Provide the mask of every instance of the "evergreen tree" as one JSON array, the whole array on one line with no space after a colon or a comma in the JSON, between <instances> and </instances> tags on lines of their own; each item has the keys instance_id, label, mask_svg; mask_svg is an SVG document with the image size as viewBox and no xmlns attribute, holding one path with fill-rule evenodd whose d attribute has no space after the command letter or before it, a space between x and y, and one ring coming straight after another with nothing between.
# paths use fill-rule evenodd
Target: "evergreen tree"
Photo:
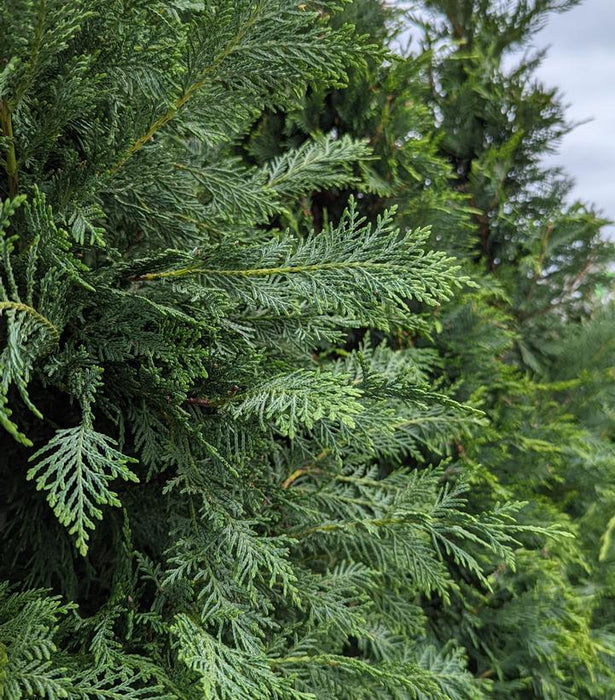
<instances>
[{"instance_id":1,"label":"evergreen tree","mask_svg":"<svg viewBox=\"0 0 615 700\"><path fill-rule=\"evenodd\" d=\"M20 0L3 4L0 84L1 154L0 373L0 697L97 698L605 698L615 689L613 402L613 313L608 293L614 249L601 238L602 219L588 206L566 203L571 183L540 160L567 129L559 96L533 78L540 54L510 62L552 12L576 3L560 1L426 0L410 18L374 0L339 3L235 0L107 3ZM403 58L387 54L387 46L402 39L410 20L423 48Z\"/></svg>"},{"instance_id":2,"label":"evergreen tree","mask_svg":"<svg viewBox=\"0 0 615 700\"><path fill-rule=\"evenodd\" d=\"M474 212L476 234L473 261L501 290L512 334L498 378L491 386L503 388L487 400L499 442L483 446L476 455L517 498L529 499L535 520L567 519L577 542L563 550L536 550L515 575L503 577L500 596L486 600L481 611L479 644L472 643L480 671L493 673L500 680L495 688L511 696L517 687L545 697L605 697L613 692L613 620L601 612L612 607L614 590L599 561L609 554L586 536L588 518L603 534L612 512L612 494L603 485L613 483L613 430L609 422L588 423L585 405L595 393L587 375L601 375L606 384L603 400L612 389L612 377L605 373L599 355L609 352L608 343L593 357L574 349L567 337L577 337L583 321L604 328L602 290L609 287L615 249L599 235L604 221L589 205L566 203L572 183L559 169L545 167L541 161L568 129L559 95L536 80L533 73L543 55L529 51L510 68L504 59L523 48L551 11L567 9L577 3L538 0L501 6L476 2L428 3L441 20L431 23L426 34L430 47L444 41L441 59L433 60L433 107L440 116L441 151L453 167L456 187L467 195ZM449 324L453 335L444 344L463 349L467 325L473 326L472 314ZM510 635L522 619L525 637L511 644ZM474 354L462 351L463 367L476 366ZM503 660L496 663L482 656L495 653ZM593 332L584 323L582 335Z\"/></svg>"},{"instance_id":3,"label":"evergreen tree","mask_svg":"<svg viewBox=\"0 0 615 700\"><path fill-rule=\"evenodd\" d=\"M0 395L0 579L0 693L7 698L276 698L481 697L492 684L471 674L462 644L432 634L424 600L457 600L462 576L488 595L499 566L513 567L514 537L541 536L548 528L514 524L515 499L480 509L466 504L473 475L449 449L485 429L480 411L455 399L441 379L441 357L427 344L437 308L468 282L447 252L428 249L429 229L396 224L386 207L366 220L357 201L346 197L335 215L303 213L307 202L344 189L371 198L390 190L365 139L319 132L273 154L247 157L252 132L262 133L261 115L297 111L307 91L316 96L383 60L382 37L371 43L334 18L338 3L234 0L153 2L23 1L2 4L1 140ZM426 138L420 148L426 168L445 178L433 146ZM436 210L440 204L428 197L422 207ZM414 345L387 339L416 338Z\"/></svg>"},{"instance_id":4,"label":"evergreen tree","mask_svg":"<svg viewBox=\"0 0 615 700\"><path fill-rule=\"evenodd\" d=\"M488 421L480 432L457 441L457 459L472 473L469 506L479 511L501 501L527 501L517 523L549 525L571 535L563 539L521 538L516 571L505 565L492 569L491 590L459 571L460 594L449 605L434 595L422 602L439 643L454 639L463 644L476 677L494 679L489 692L495 697L610 697L615 686L614 667L612 548L613 517L612 318L608 293L614 249L599 233L604 221L589 205L567 203L571 184L563 172L543 166L542 159L568 130L558 92L541 85L533 75L543 55L527 49L533 33L545 23L549 12L569 9L571 2L500 3L461 1L416 3L413 35L421 37L421 51L392 62L371 61L368 71L355 71L347 88L309 93L302 110L266 115L248 150L252 158L283 142L290 146L319 131L368 139L379 159L368 166L370 190L358 194L362 213L375 218L386 205L398 204L397 219L405 229L432 224L431 247L455 254L480 288L456 295L455 301L435 310L433 341L417 334L395 338L396 343L438 351L435 368L444 368L453 397L484 409ZM348 15L376 41L403 40L404 19L374 1L355 2ZM305 211L316 221L339 216L349 189L316 194Z\"/></svg>"}]
</instances>

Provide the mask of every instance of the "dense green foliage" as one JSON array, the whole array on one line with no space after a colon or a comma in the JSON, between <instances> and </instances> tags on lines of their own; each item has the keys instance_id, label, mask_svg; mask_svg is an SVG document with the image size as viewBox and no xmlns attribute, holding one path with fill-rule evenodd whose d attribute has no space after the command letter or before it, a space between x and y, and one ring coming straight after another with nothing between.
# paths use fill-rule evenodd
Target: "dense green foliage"
<instances>
[{"instance_id":1,"label":"dense green foliage","mask_svg":"<svg viewBox=\"0 0 615 700\"><path fill-rule=\"evenodd\" d=\"M505 68L551 10L565 9L571 2L426 1L406 16L371 0L348 3L227 0L153 2L21 1L1 6L0 345L0 580L0 697L74 698L605 698L615 690L614 324L609 271L615 252L601 237L602 220L587 206L567 204L570 182L540 161L567 128L557 94L532 79L539 56ZM406 57L387 52L407 26L417 38Z\"/></svg>"}]
</instances>

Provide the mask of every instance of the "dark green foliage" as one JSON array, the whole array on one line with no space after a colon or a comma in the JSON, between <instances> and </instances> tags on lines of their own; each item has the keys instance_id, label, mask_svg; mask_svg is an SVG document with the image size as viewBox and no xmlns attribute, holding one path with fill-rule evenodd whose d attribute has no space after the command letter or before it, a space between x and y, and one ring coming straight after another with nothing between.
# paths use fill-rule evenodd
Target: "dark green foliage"
<instances>
[{"instance_id":1,"label":"dark green foliage","mask_svg":"<svg viewBox=\"0 0 615 700\"><path fill-rule=\"evenodd\" d=\"M151 2L6 2L1 9L0 344L0 580L0 698L355 698L607 697L613 689L613 592L612 311L606 302L612 249L600 240L601 221L588 208L565 206L566 180L541 169L539 156L565 128L556 95L529 83L531 60L510 77L499 61L562 2L519 3L514 11L486 2L426 3L434 14L426 27L430 51L405 59L386 54L398 16L374 1L297 3L278 1Z\"/></svg>"},{"instance_id":2,"label":"dark green foliage","mask_svg":"<svg viewBox=\"0 0 615 700\"><path fill-rule=\"evenodd\" d=\"M566 547L542 550L540 558L526 556L516 575L505 577L499 598L488 600L479 617L479 629L471 648L492 658L477 662L499 679L493 689L506 696L525 693L548 697L606 697L613 692L613 618L603 613L615 592L602 564L598 537L594 542L584 536L590 520L601 533L606 532L613 508L607 485L613 481L613 430L607 421L592 425L586 420L585 402L597 393L588 381L588 372L601 372L599 362L566 339L583 323L583 336L596 324L603 327L606 319L601 289L609 288L614 247L599 236L603 221L588 205L566 203L570 183L559 171L545 168L540 159L567 129L556 92L537 83L532 73L541 55L528 54L509 70L502 63L508 52L523 45L551 11L574 3L518 3L511 12L501 8L487 11L477 3L431 3L443 13L445 32L459 41L444 60L434 59L431 68L438 74L432 105L441 113L442 152L453 166L457 188L466 193L473 208L477 236L472 263L486 270L504 296L496 305L509 313L510 340L500 357L503 365L491 381L505 384L482 403L497 431L498 444L486 444L474 453L515 497L531 500L530 519L568 523L577 540ZM491 310L489 304L449 327L458 339L444 340L449 348L465 346L466 329ZM444 40L437 27L427 32L430 44ZM463 375L480 360L465 353ZM526 636L511 645L511 633L521 625ZM609 342L604 340L597 355L608 352Z\"/></svg>"},{"instance_id":3,"label":"dark green foliage","mask_svg":"<svg viewBox=\"0 0 615 700\"><path fill-rule=\"evenodd\" d=\"M378 175L379 188L359 194L360 210L370 219L391 203L398 204L397 219L408 229L433 223L432 247L454 254L481 288L457 294L454 301L435 311L432 343L413 333L410 344L421 349L436 347L442 359L431 370L443 368L452 395L486 411L482 430L456 442L458 460L472 473L469 507L481 510L512 498L529 502L517 517L517 524L549 525L572 535L557 542L523 536L515 571L504 564L493 570L490 592L483 594L477 580L460 575L461 594L446 605L436 598L426 603L431 629L442 643L454 638L464 645L475 676L494 680L489 692L496 697L610 697L615 686L613 633L612 514L613 453L611 348L613 334L611 300L613 246L600 236L603 220L587 205L566 203L571 184L561 172L543 167L541 159L568 129L556 91L541 86L532 75L542 56L520 52L551 11L565 9L575 3L484 3L472 1L415 3L413 54L390 64L371 63L368 72L357 72L346 89L309 95L303 110L265 116L248 152L263 157L265 143L299 142L314 131L334 129L339 138L366 137L380 158L369 167ZM386 12L368 0L355 3L349 15L376 39L383 37ZM338 216L349 191L316 194L311 200L308 219ZM399 16L388 12L390 27L399 24Z\"/></svg>"},{"instance_id":4,"label":"dark green foliage","mask_svg":"<svg viewBox=\"0 0 615 700\"><path fill-rule=\"evenodd\" d=\"M476 515L466 509L467 482L444 478L445 465L415 469L415 459L446 454L450 442L479 428L481 415L448 397L433 381L434 353L369 343L345 350L347 334L367 328L399 332L428 327L416 304L438 306L465 282L447 254L425 251L428 230L398 230L390 212L368 224L351 201L344 216L315 230L294 215L301 198L332 187L368 188L372 152L364 141L318 135L261 163L243 163L238 147L263 109L298 107L305 90L339 86L347 69L382 56L347 28L329 28L330 4L251 3L23 3L2 8L5 65L2 77L3 151L2 382L2 575L13 587L3 590L0 624L3 696L207 698L461 696L479 694L458 646L436 647L425 638L420 593L449 597L456 584L448 566L452 562L485 582L492 556L512 562L514 504Z\"/></svg>"}]
</instances>

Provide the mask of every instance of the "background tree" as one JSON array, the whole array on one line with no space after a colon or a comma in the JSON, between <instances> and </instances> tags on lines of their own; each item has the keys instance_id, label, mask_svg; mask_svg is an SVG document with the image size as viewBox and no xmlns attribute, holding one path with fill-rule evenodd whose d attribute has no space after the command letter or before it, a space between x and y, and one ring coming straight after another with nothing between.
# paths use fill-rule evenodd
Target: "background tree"
<instances>
[{"instance_id":1,"label":"background tree","mask_svg":"<svg viewBox=\"0 0 615 700\"><path fill-rule=\"evenodd\" d=\"M567 203L571 182L559 170L545 167L541 161L568 129L557 91L543 86L533 76L542 54L530 51L510 65L551 11L566 9L576 3L538 1L511 6L476 2L428 3L441 20L431 23L426 33L427 44L446 57L433 60L433 116L440 115L441 151L454 168L456 189L468 194L477 230L474 264L487 270L505 295L515 339L502 359L524 373L514 376L518 388L509 385L490 410L496 415L500 443L479 456L518 497L530 500L536 517L543 521L549 511L570 519L575 535L585 530L587 517L604 533L612 512L612 496L602 485L613 482L612 426L606 422L590 425L585 418L589 375L598 373L609 386L613 381L599 361L601 352L610 353L608 342L593 357L583 354L582 369L567 336L589 333L595 324L604 327L602 290L610 286L613 247L599 233L604 221L588 205ZM537 571L558 570L560 594L537 615L535 598L521 568L516 583L504 584L517 600L508 612L490 617L498 621L528 620L525 627L538 632L536 641L530 636L516 654L491 625L481 624L483 649L501 646L505 663L490 666L500 677L530 681L532 691L548 696L577 695L599 697L612 691L613 681L607 670L613 661L612 621L601 612L613 594L612 583L603 577L598 542L581 537L574 549L552 555L548 549L542 555L552 561L530 565ZM552 620L560 616L570 635L555 635ZM561 661L553 664L553 649L559 649ZM536 590L544 589L544 582L537 580ZM502 427L511 437L502 441ZM456 347L465 346L461 333ZM529 613L522 613L525 598ZM581 643L584 629L588 643Z\"/></svg>"}]
</instances>

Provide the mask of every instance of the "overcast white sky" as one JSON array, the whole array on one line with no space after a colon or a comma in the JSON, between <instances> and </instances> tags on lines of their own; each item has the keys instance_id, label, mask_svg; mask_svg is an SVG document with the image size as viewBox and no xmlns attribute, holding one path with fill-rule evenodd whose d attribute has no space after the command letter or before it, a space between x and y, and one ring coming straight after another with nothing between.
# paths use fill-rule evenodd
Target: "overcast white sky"
<instances>
[{"instance_id":1,"label":"overcast white sky","mask_svg":"<svg viewBox=\"0 0 615 700\"><path fill-rule=\"evenodd\" d=\"M559 87L569 105L567 112L570 121L579 121L591 118L590 122L579 126L564 139L557 155L552 159L577 180L573 197L595 204L607 218L615 221L615 0L585 0L581 5L566 13L552 16L547 26L535 37L534 44L538 47L551 46L538 76L548 86ZM610 232L615 234L615 229L611 227Z\"/></svg>"}]
</instances>

